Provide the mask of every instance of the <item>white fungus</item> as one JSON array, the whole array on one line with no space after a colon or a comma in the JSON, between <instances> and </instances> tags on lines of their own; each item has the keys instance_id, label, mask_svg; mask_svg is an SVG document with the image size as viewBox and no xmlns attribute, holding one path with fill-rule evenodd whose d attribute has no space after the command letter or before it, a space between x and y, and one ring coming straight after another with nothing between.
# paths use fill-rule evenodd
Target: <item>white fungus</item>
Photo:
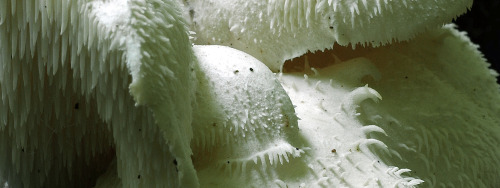
<instances>
[{"instance_id":1,"label":"white fungus","mask_svg":"<svg viewBox=\"0 0 500 188\"><path fill-rule=\"evenodd\" d=\"M196 44L213 44L230 46L248 53L265 63L272 71L278 71L282 63L286 60L300 56L309 51L314 52L332 48L335 42L342 45L355 44L377 46L395 41L402 41L410 39L430 28L436 28L450 21L467 10L472 4L472 0L332 0L203 0L189 0L183 1L189 16L191 29L197 33ZM260 43L253 43L255 39L264 41ZM245 28L244 30L232 28Z\"/></svg>"},{"instance_id":2,"label":"white fungus","mask_svg":"<svg viewBox=\"0 0 500 188\"><path fill-rule=\"evenodd\" d=\"M11 187L333 187L414 187L418 185L432 187L494 187L499 185L500 161L498 118L500 97L495 79L496 73L488 69L488 64L467 37L450 25L439 27L470 7L472 0L404 0L400 1L332 0L207 1L203 0L172 1L154 0L2 0L0 8L0 184ZM322 52L305 55L304 70L295 73L287 72L283 61L317 50ZM329 66L310 68L323 53ZM336 44L352 46L330 50ZM192 43L232 46L199 46ZM270 71L284 70L276 76ZM409 40L403 43L390 43L401 40Z\"/></svg>"}]
</instances>

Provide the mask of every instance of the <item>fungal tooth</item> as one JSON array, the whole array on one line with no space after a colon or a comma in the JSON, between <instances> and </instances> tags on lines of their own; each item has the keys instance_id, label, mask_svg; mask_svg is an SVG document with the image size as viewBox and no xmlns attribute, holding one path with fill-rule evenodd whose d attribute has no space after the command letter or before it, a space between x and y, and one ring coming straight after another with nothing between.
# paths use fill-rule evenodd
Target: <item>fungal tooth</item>
<instances>
[{"instance_id":1,"label":"fungal tooth","mask_svg":"<svg viewBox=\"0 0 500 188\"><path fill-rule=\"evenodd\" d=\"M357 88L351 92L344 98L342 103L341 108L346 114L351 115L355 115L356 113L356 108L359 106L361 102L367 99L371 99L376 102L382 99L382 98L378 92L373 89L368 87L369 86L363 86L365 87L361 87Z\"/></svg>"},{"instance_id":2,"label":"fungal tooth","mask_svg":"<svg viewBox=\"0 0 500 188\"><path fill-rule=\"evenodd\" d=\"M383 129L378 126L374 125L366 125L361 128L362 131L367 135L374 132L378 132L384 134L386 137L387 135L387 134Z\"/></svg>"}]
</instances>

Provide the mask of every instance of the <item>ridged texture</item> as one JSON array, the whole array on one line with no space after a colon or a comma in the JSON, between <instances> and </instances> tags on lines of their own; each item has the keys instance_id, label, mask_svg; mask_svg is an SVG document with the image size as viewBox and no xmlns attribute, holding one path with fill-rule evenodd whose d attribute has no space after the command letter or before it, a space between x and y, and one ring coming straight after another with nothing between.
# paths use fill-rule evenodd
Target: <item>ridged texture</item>
<instances>
[{"instance_id":1,"label":"ridged texture","mask_svg":"<svg viewBox=\"0 0 500 188\"><path fill-rule=\"evenodd\" d=\"M297 57L308 52L333 48L334 42L342 45L353 44L367 44L375 46L403 40L407 40L429 28L437 28L463 13L471 6L472 0L369 0L262 0L252 1L242 0L236 1L214 0L190 0L185 3L191 19L191 27L196 33L195 44L216 44L230 46L248 53L265 63L273 71L278 71L284 61Z\"/></svg>"},{"instance_id":2,"label":"ridged texture","mask_svg":"<svg viewBox=\"0 0 500 188\"><path fill-rule=\"evenodd\" d=\"M500 131L498 114L500 109L497 105L500 101L499 87L495 79L498 74L488 68L488 64L477 49L464 34L457 31L453 25L447 25L441 29L433 30L416 38L411 41L378 48L358 48L354 51L350 48L338 47L331 51L326 51L323 59L313 60L334 62L333 66L323 68L313 67L312 71L302 70L309 75L295 74L283 74L281 80L293 103L297 106L296 111L299 118L299 128L310 143L325 143L312 145L313 151L322 151L326 153L331 150L331 154L317 160L327 168L323 185L344 185L348 187L386 187L399 185L404 187L419 184L424 187L499 187L500 165L499 158ZM308 54L309 58L304 58L306 65L318 65L310 59L321 54ZM365 99L383 97L383 100L376 103ZM368 160L372 160L377 166L369 166ZM353 85L365 85L370 85L354 89ZM284 185L295 185L284 180ZM380 178L389 175L393 177L388 179ZM317 124L324 124L319 129ZM377 173L378 169L385 173ZM369 174L375 172L375 177Z\"/></svg>"},{"instance_id":3,"label":"ridged texture","mask_svg":"<svg viewBox=\"0 0 500 188\"><path fill-rule=\"evenodd\" d=\"M377 66L381 72L382 78L379 82L370 82L370 86L376 89L384 98L384 102L377 105L366 105L364 109L366 116L365 122L369 124L376 124L385 130L389 137L380 137L381 141L387 143L388 147L397 150L403 160L393 159L389 164L404 168L412 169L411 176L418 177L426 182L422 185L428 187L499 187L500 165L499 157L500 131L499 105L500 101L499 87L496 83L496 73L488 68L488 64L477 49L464 34L457 31L450 24L442 29L431 32L427 35L419 37L412 42L374 50L369 53L361 55L378 62ZM386 54L391 54L391 58L386 58Z\"/></svg>"},{"instance_id":4,"label":"ridged texture","mask_svg":"<svg viewBox=\"0 0 500 188\"><path fill-rule=\"evenodd\" d=\"M190 145L193 132L191 127L192 115L191 103L194 98L194 85L195 77L192 71L195 59L188 36L186 25L183 21L179 5L174 1L166 1L157 0L153 1L134 1L130 3L131 11L130 25L133 32L129 35L132 39L127 44L127 63L131 71L133 80L130 86L130 91L137 104L149 107L152 111L160 132L168 143L168 149L178 163L177 168L179 173L180 187L198 187L199 185L195 169L191 160L192 151Z\"/></svg>"},{"instance_id":5,"label":"ridged texture","mask_svg":"<svg viewBox=\"0 0 500 188\"><path fill-rule=\"evenodd\" d=\"M179 160L179 168L192 165L189 156L189 141L178 139L178 135L167 135L169 125L189 127L191 107L190 95L191 83L189 73L192 53L184 24L177 16L180 11L174 2L151 1L71 1L67 0L53 1L40 1L36 0L18 1L0 1L0 82L1 92L0 121L0 176L7 178L10 187L91 187L99 175L108 169L107 174L116 174L124 187L153 187L159 185L174 187L178 186L183 177L188 180L196 179L188 184L197 185L196 174L185 173L179 177L174 160ZM148 73L159 75L158 71L169 71L162 69L150 70L147 66L155 67L160 60L179 73L179 80L170 82L157 76L154 83L144 86L142 93L134 91L135 101L129 93L129 84L142 79L151 81ZM162 114L155 111L154 116L167 118L154 118L151 111L154 101L140 97L149 94L157 97L153 91L165 92L163 96L181 98L169 101L159 96L161 104L176 109ZM187 152L187 165L175 149L173 141L178 141ZM184 45L180 53L175 53L179 43ZM165 23L175 24L173 33ZM174 116L180 119L173 123L167 119ZM151 24L162 25L144 29L144 25ZM151 90L159 85L164 86L163 90ZM136 101L148 107L136 107ZM146 54L159 55L152 58L143 56ZM158 37L158 41L152 42L151 36ZM112 160L116 161L114 166L108 167ZM179 94L170 96L170 92Z\"/></svg>"},{"instance_id":6,"label":"ridged texture","mask_svg":"<svg viewBox=\"0 0 500 188\"><path fill-rule=\"evenodd\" d=\"M298 74L288 73L278 76L288 95L274 79L271 72L258 61L242 53L233 51L220 55L251 62L231 67L196 64L180 9L175 2L157 0L61 1L0 1L0 173L9 181L9 187L92 187L96 181L98 187L199 187L242 187L316 187L323 186L368 187L410 187L418 185L433 187L500 187L499 136L499 87L495 82L496 73L488 69L487 64L467 37L450 26L428 32L409 42L379 48L335 49L327 60L335 62L333 66L318 70L313 68ZM384 24L393 25L385 37L405 39L414 34L403 32L407 29L417 32L448 20L469 5L469 1L459 1L454 9L448 5L445 13L436 11L449 1L407 1L391 1L381 5L382 1L270 1L265 3L240 1L224 10L222 4L188 1L194 9L192 25L198 31L195 41L224 43L241 48L259 58L269 57L268 66L277 70L282 60L303 54L306 50L323 49L337 41L383 43L391 39L367 39L385 31ZM292 104L301 119L297 122ZM200 14L200 9L212 14ZM342 30L352 36L342 36ZM214 20L200 24L203 19ZM445 16L434 19L435 14Z\"/></svg>"},{"instance_id":7,"label":"ridged texture","mask_svg":"<svg viewBox=\"0 0 500 188\"><path fill-rule=\"evenodd\" d=\"M97 51L97 45L89 43L89 28L82 24L92 19L83 13L88 10L82 2L61 1L57 2L33 1L2 1L3 13L0 26L1 60L0 80L2 99L1 109L0 140L0 166L1 174L7 178L11 187L32 187L64 185L85 187L92 185L76 183L76 179L95 180L97 174L103 171L108 161L114 157L112 131L109 125L113 104L123 103L125 93L115 91L127 89L128 79L124 64L120 63L121 53L116 51L105 51L101 53ZM102 70L106 69L111 71L101 71L95 65L102 65ZM104 61L110 62L106 64L97 64ZM63 16L67 19L58 19Z\"/></svg>"},{"instance_id":8,"label":"ridged texture","mask_svg":"<svg viewBox=\"0 0 500 188\"><path fill-rule=\"evenodd\" d=\"M366 124L362 121L365 114L360 109L367 103L375 101L375 105L383 103L385 99L381 101L382 97L376 90L365 85L362 80L368 77L376 80L380 79L380 75L374 64L370 60L362 58L354 58L343 62L337 61L334 65L321 69L305 70L301 73L283 73L279 79L296 107L297 116L300 118L299 122L300 135L307 147L303 163L295 163L292 170L308 172L296 177L279 178L267 184L275 184L280 187L413 187L423 182L420 179L403 174L411 170L388 165L390 161L383 161L380 156L398 157L397 153L380 140L371 138L370 135L386 135L383 129L373 124Z\"/></svg>"}]
</instances>

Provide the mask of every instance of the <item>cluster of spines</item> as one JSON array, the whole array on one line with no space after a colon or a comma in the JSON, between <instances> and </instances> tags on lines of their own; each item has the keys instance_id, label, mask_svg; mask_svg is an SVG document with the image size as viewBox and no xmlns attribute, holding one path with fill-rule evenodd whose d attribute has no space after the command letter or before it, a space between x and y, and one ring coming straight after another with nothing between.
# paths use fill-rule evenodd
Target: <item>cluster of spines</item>
<instances>
[{"instance_id":1,"label":"cluster of spines","mask_svg":"<svg viewBox=\"0 0 500 188\"><path fill-rule=\"evenodd\" d=\"M396 158L403 161L402 155L397 150L386 145L378 136L383 135L388 138L388 135L382 127L375 125L365 125L358 128L357 132L361 133L359 140L352 144L352 148L360 152L367 157L373 159L378 159L383 162L391 161ZM359 87L347 94L340 106L341 113L334 117L342 126L346 118L353 118L358 119L359 123L365 123L362 118L367 116L367 114L362 114L358 112L356 108L360 107L361 103L367 99L371 99L376 102L382 98L380 94L375 90L367 86ZM422 180L414 177L401 175L404 173L410 172L410 169L400 169L396 167L386 169L385 173L397 179L392 186L397 187L402 186L409 187L413 187L423 182ZM360 171L364 170L356 167L361 164L355 164L351 157L352 152L345 155L341 155L341 158L349 162ZM369 178L365 184L371 184L370 180L374 180L377 186L388 182L383 182L379 179ZM375 169L382 170L380 164L375 162L371 164ZM333 173L342 175L342 173L337 172ZM341 180L345 177L339 176ZM337 168L331 168L332 171ZM345 184L348 181L343 180Z\"/></svg>"},{"instance_id":2,"label":"cluster of spines","mask_svg":"<svg viewBox=\"0 0 500 188\"><path fill-rule=\"evenodd\" d=\"M233 105L229 106L221 106L220 109L224 109L220 117L224 117L210 122L206 122L195 119L193 123L196 128L193 130L195 136L192 141L194 146L203 150L215 147L217 144L242 146L248 144L248 141L256 141L264 143L293 132L297 130L297 118L292 107L289 102L285 93L278 87L269 88L265 91L258 90L259 84L247 84L242 94L235 95L231 97L226 97L232 99L225 102ZM270 84L275 84L273 80L269 80ZM255 91L263 92L256 95ZM237 91L242 89L236 86Z\"/></svg>"},{"instance_id":3,"label":"cluster of spines","mask_svg":"<svg viewBox=\"0 0 500 188\"><path fill-rule=\"evenodd\" d=\"M180 8L176 1L152 0L154 1L132 1L128 4L130 8L130 25L131 33L127 45L127 64L132 76L132 82L130 86L130 92L137 104L147 106L153 114L157 125L164 141L169 145L167 154L171 154L175 159L177 164L176 168L182 176L178 176L182 187L199 187L198 178L191 159L192 151L190 144L193 135L192 124L192 104L194 100L194 87L195 79L192 70L195 60L186 25L181 15Z\"/></svg>"},{"instance_id":4,"label":"cluster of spines","mask_svg":"<svg viewBox=\"0 0 500 188\"><path fill-rule=\"evenodd\" d=\"M141 172L145 182L154 183L154 179L166 179L155 177L160 169L174 169L171 156L160 148L166 148L163 138L156 134L154 122L147 109L134 107L134 102L128 93L130 77L126 68L123 50L126 39L116 30L111 31L99 22L90 3L85 1L37 1L33 0L21 1L11 1L1 1L0 26L0 61L0 82L2 99L0 105L0 132L1 136L0 153L11 154L0 158L1 174L9 179L9 186L33 187L56 185L77 185L78 179L90 175L95 178L115 155L115 148L119 163L118 168L127 168L119 174L124 176ZM170 160L159 168L144 168L154 164L139 164L147 158L156 157L157 161ZM93 181L85 178L84 183L77 186L85 186ZM125 186L133 185L134 181L123 181ZM134 150L135 155L130 155L129 150ZM177 182L163 182L167 184L174 184ZM172 181L178 178L165 178ZM174 172L168 176L176 176Z\"/></svg>"},{"instance_id":5,"label":"cluster of spines","mask_svg":"<svg viewBox=\"0 0 500 188\"><path fill-rule=\"evenodd\" d=\"M485 144L492 148L497 141L486 133L484 129L479 126L468 126L460 122L467 122L466 119L472 124L478 125L481 123L471 120L474 118L466 117L459 117L455 115L445 113L440 115L440 119L450 122L457 121L453 128L441 126L438 123L434 124L410 122L401 122L389 117L382 119L369 121L375 121L386 129L391 131L394 126L400 127L404 125L410 127L405 130L398 130L406 132L412 136L406 137L402 143L388 145L402 156L396 160L392 160L393 164L410 168L417 171L413 176L418 176L424 180L426 185L435 186L456 186L450 180L459 181L463 186L467 184L486 187L484 180L490 180L494 179L496 170L490 169L492 173L486 173L479 171L477 167L497 166L498 162L483 159L495 159L499 151L485 149ZM424 122L429 122L428 119L436 118L436 115L424 115L419 118ZM388 143L393 143L396 141L386 141L392 137L376 137ZM481 175L481 179L472 179L469 177L476 177ZM444 181L437 177L445 177L449 181ZM456 169L451 172L448 169ZM467 142L463 143L464 137ZM402 138L391 138L396 140ZM448 175L443 176L443 172Z\"/></svg>"},{"instance_id":6,"label":"cluster of spines","mask_svg":"<svg viewBox=\"0 0 500 188\"><path fill-rule=\"evenodd\" d=\"M264 171L270 170L267 166L268 164L275 167L278 165L282 165L289 162L293 158L301 157L304 152L303 150L292 146L290 144L283 141L277 141L276 143L270 144L271 146L261 151L257 151L248 156L244 157L236 158L232 158L221 160L216 162L217 168L222 169L229 175L236 175L236 174L244 176L247 171L247 165L251 166L257 170L260 163L260 169ZM247 164L252 162L254 164Z\"/></svg>"},{"instance_id":7,"label":"cluster of spines","mask_svg":"<svg viewBox=\"0 0 500 188\"><path fill-rule=\"evenodd\" d=\"M274 33L279 35L283 32L295 32L302 28L316 28L318 20L322 20L320 23L325 25L318 26L326 30L330 29L338 43L345 45L349 43L355 44L360 43L363 45L370 44L376 46L393 42L393 37L396 40L413 38L417 33L401 28L389 28L389 26L384 26L377 17L383 17L388 20L398 21L394 15L401 9L418 9L427 10L437 9L441 4L436 1L425 2L409 0L397 1L377 0L371 1L363 0L359 0L347 2L336 0L313 0L309 1L289 0L274 0L269 3L267 9L267 14L270 18L270 28ZM360 33L375 33L380 36L369 35L364 38L361 36L349 36L348 31L354 29L360 31ZM433 22L427 25L436 26L446 21L433 18L423 18L423 22ZM470 7L472 1L463 1L459 3ZM395 37L392 29L402 30ZM452 10L459 12L464 12L466 7L459 10ZM417 29L421 32L428 27ZM374 24L371 20L377 20ZM375 29L376 31L369 31Z\"/></svg>"}]
</instances>

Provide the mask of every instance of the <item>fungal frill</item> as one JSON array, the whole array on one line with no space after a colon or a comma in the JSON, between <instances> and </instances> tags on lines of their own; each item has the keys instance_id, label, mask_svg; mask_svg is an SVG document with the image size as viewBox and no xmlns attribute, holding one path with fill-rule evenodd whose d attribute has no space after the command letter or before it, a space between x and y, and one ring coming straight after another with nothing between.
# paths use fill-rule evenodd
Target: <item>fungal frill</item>
<instances>
[{"instance_id":1,"label":"fungal frill","mask_svg":"<svg viewBox=\"0 0 500 188\"><path fill-rule=\"evenodd\" d=\"M115 171L120 184L126 187L151 187L162 185L170 187L180 185L191 187L198 186L197 176L191 161L190 141L192 136L191 126L192 112L191 104L194 97L194 84L191 69L195 60L185 24L182 19L179 6L175 1L122 1L118 0L102 1L40 1L36 0L22 1L1 1L0 37L2 66L0 80L2 97L0 135L0 176L7 179L10 187L94 187L97 178L108 168L111 175ZM172 164L175 159L178 165Z\"/></svg>"},{"instance_id":2,"label":"fungal frill","mask_svg":"<svg viewBox=\"0 0 500 188\"><path fill-rule=\"evenodd\" d=\"M312 72L310 67L304 68L289 66L287 70L296 70L282 75L280 80L294 104L298 104L295 109L299 119L299 128L312 145L316 162L310 161L319 173L316 177L326 177L309 186L347 185L354 187L410 187L418 185L424 187L496 187L500 182L496 179L500 173L497 169L500 151L496 146L499 139L498 114L500 110L496 104L500 101L496 79L496 73L491 71L475 45L471 43L464 33L458 32L453 25L447 25L442 28L425 33L410 41L377 48L353 48L337 46L321 54L308 54L305 58L297 59L295 63L318 65ZM331 62L325 67L324 62ZM456 56L458 51L463 54Z\"/></svg>"},{"instance_id":3,"label":"fungal frill","mask_svg":"<svg viewBox=\"0 0 500 188\"><path fill-rule=\"evenodd\" d=\"M191 29L196 32L196 44L215 44L229 46L244 51L262 61L273 71L278 71L285 60L301 56L307 52L321 51L332 48L335 43L342 45L357 44L376 46L407 40L430 28L436 28L463 13L472 5L472 0L401 0L395 1L377 0L250 0L189 0L184 1L187 19L191 22Z\"/></svg>"},{"instance_id":4,"label":"fungal frill","mask_svg":"<svg viewBox=\"0 0 500 188\"><path fill-rule=\"evenodd\" d=\"M399 1L365 0L232 0L191 0L179 1L157 0L24 0L0 0L0 182L10 187L418 187L500 187L500 148L499 106L500 98L496 76L475 45L452 25L445 25L472 5L472 0L403 0Z\"/></svg>"}]
</instances>

